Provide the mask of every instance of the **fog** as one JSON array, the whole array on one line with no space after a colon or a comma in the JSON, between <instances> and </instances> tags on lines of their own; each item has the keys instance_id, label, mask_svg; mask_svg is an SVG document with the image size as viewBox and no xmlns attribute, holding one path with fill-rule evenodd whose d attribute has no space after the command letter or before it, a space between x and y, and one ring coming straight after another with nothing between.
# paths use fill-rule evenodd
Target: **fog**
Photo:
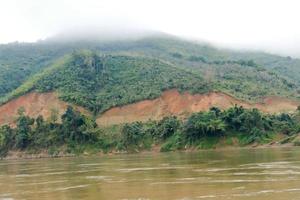
<instances>
[{"instance_id":1,"label":"fog","mask_svg":"<svg viewBox=\"0 0 300 200\"><path fill-rule=\"evenodd\" d=\"M300 16L299 8L300 3L296 0L183 0L114 0L0 0L0 22L1 26L0 37L0 43L7 43L16 41L25 42L32 42L50 37L66 41L75 38L83 39L97 37L104 40L138 38L155 34L161 32L195 40L206 41L217 46L236 49L258 50L287 56L300 57L300 27L298 23Z\"/></svg>"},{"instance_id":2,"label":"fog","mask_svg":"<svg viewBox=\"0 0 300 200\"><path fill-rule=\"evenodd\" d=\"M89 41L114 41L135 40L140 39L148 37L162 36L167 34L162 32L143 28L131 27L125 24L121 24L117 26L94 25L96 26L76 26L69 28L67 28L59 32L48 37L42 41L51 42L56 42Z\"/></svg>"}]
</instances>

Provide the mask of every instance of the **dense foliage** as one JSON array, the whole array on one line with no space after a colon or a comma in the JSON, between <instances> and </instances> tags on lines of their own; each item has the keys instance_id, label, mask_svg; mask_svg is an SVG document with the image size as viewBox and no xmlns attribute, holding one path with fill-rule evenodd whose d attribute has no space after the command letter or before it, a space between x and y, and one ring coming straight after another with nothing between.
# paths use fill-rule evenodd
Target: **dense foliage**
<instances>
[{"instance_id":1,"label":"dense foliage","mask_svg":"<svg viewBox=\"0 0 300 200\"><path fill-rule=\"evenodd\" d=\"M47 45L39 43L35 44L17 43L13 43L5 45L0 45L0 97L5 95L11 92L15 89L21 85L29 78L43 69L47 67L57 59L63 55L67 52L65 48L59 47L55 45Z\"/></svg>"},{"instance_id":2,"label":"dense foliage","mask_svg":"<svg viewBox=\"0 0 300 200\"><path fill-rule=\"evenodd\" d=\"M203 91L203 85L207 90L212 89L225 91L239 98L250 100L255 100L261 96L274 95L293 97L299 97L300 60L287 57L281 57L263 53L243 52L237 52L215 48L209 45L196 43L164 35L159 36L151 37L136 40L112 41L100 41L89 39L89 41L59 42L52 40L33 43L14 43L6 45L0 45L0 102L5 102L10 99L23 94L35 88L44 91L53 89L61 91L62 99L84 106L97 113L115 105L120 105L140 100L158 96L162 90L172 87L178 87L184 90ZM81 49L86 49L106 55L99 58L83 53L75 53L70 61L65 55ZM105 71L93 73L94 63L105 66ZM127 56L115 56L117 55L129 55Z\"/></svg>"},{"instance_id":3,"label":"dense foliage","mask_svg":"<svg viewBox=\"0 0 300 200\"><path fill-rule=\"evenodd\" d=\"M214 106L207 112L201 112L192 114L188 119L182 121L174 117L167 117L157 122L148 122L143 125L141 123L138 127L140 131L134 130L142 135L138 137L141 143L145 140L142 138L151 136L153 140L162 144L161 150L166 151L178 149L182 149L188 146L202 148L210 148L217 144L220 139L225 138L230 139L235 138L239 141L239 145L245 145L255 143L259 143L270 142L276 134L280 133L284 134L288 137L296 134L300 132L300 122L297 114L292 116L287 114L273 115L264 114L256 109L246 109L236 106L224 111L222 111ZM129 127L137 125L133 124L126 124L125 134L123 136L130 140L128 136L134 133L128 134ZM136 140L134 144L139 144Z\"/></svg>"},{"instance_id":4,"label":"dense foliage","mask_svg":"<svg viewBox=\"0 0 300 200\"><path fill-rule=\"evenodd\" d=\"M271 142L276 134L280 133L290 138L300 132L299 113L292 115L287 114L273 115L264 114L255 109L246 109L236 106L224 111L213 106L208 112L201 112L193 114L185 120L181 120L174 116L166 117L159 121L138 122L105 128L97 126L94 120L69 107L61 117L61 123L58 123L58 115L54 112L49 119L45 119L41 116L34 119L24 115L24 110L20 109L15 128L5 125L0 128L0 153L3 157L11 150L25 150L33 152L38 152L42 150L48 150L49 154L56 155L60 152L69 153L82 153L88 151L94 152L121 151L137 151L149 149L156 145L161 145L161 151L166 151L189 148L213 148L221 140L227 140L228 143L233 141L233 137L237 139L239 145L245 145L255 143L260 143ZM285 138L283 142L288 141Z\"/></svg>"},{"instance_id":5,"label":"dense foliage","mask_svg":"<svg viewBox=\"0 0 300 200\"><path fill-rule=\"evenodd\" d=\"M52 116L50 119L46 120L41 116L40 116L35 119L31 118L28 116L24 115L24 111L20 111L18 117L16 121L16 128L12 128L7 125L2 126L0 129L0 154L4 155L10 150L14 150L21 149L19 150L31 149L35 150L40 149L48 149L51 147L56 147L61 146L66 144L70 146L78 145L86 143L93 143L96 139L96 131L97 125L94 120L88 117L83 115L77 111L75 111L72 107L68 107L65 113L61 117L61 123L57 123L56 118Z\"/></svg>"},{"instance_id":6,"label":"dense foliage","mask_svg":"<svg viewBox=\"0 0 300 200\"><path fill-rule=\"evenodd\" d=\"M96 114L117 105L122 105L145 99L151 99L160 96L162 91L173 88L177 88L181 91L190 91L193 93L203 93L211 90L212 85L207 83L198 75L193 74L184 70L176 68L158 60L140 57L120 56L101 56L95 53L88 51L74 52L72 55L61 60L52 67L35 76L30 80L26 82L14 92L10 94L12 97L20 95L34 89L41 92L51 91L55 90L59 92L60 98L67 102L71 102L89 109Z\"/></svg>"}]
</instances>

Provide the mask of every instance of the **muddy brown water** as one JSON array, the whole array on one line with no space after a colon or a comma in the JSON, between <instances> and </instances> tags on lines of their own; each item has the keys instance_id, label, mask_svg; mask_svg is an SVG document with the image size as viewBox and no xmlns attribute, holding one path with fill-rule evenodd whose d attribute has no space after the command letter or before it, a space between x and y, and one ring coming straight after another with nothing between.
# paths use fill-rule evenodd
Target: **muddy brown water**
<instances>
[{"instance_id":1,"label":"muddy brown water","mask_svg":"<svg viewBox=\"0 0 300 200\"><path fill-rule=\"evenodd\" d=\"M182 199L187 200L191 199L228 200L236 199L245 200L300 200L300 148L273 148L271 149L244 149L209 151L182 153L183 152L151 154L119 155L96 157L59 158L54 159L18 160L0 161L0 200L29 199L47 200L58 199L92 199L113 199L161 199L165 200L174 199Z\"/></svg>"}]
</instances>

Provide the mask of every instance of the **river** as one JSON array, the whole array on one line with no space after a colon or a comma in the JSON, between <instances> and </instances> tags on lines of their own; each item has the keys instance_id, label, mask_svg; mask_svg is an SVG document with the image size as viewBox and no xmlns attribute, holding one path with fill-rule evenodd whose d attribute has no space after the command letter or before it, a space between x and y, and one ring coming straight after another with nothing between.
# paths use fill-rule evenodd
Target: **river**
<instances>
[{"instance_id":1,"label":"river","mask_svg":"<svg viewBox=\"0 0 300 200\"><path fill-rule=\"evenodd\" d=\"M271 148L267 149L244 149L189 152L159 153L149 153L126 155L114 155L83 157L22 160L0 160L0 200L27 200L86 199L96 200L103 199L141 200L152 199L182 199L187 200L191 199L228 200L236 199L243 200L300 200L300 148Z\"/></svg>"}]
</instances>

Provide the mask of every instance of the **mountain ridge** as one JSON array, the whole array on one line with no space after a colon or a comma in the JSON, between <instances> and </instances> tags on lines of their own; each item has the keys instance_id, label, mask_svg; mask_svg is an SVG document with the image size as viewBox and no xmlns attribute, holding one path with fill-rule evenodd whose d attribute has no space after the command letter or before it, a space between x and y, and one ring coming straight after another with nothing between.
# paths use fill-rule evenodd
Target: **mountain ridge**
<instances>
[{"instance_id":1,"label":"mountain ridge","mask_svg":"<svg viewBox=\"0 0 300 200\"><path fill-rule=\"evenodd\" d=\"M230 50L217 49L207 44L201 44L166 35L154 37L146 37L141 39L133 40L99 42L93 41L68 42L64 43L42 42L30 44L18 44L0 45L0 71L5 72L0 75L0 102L4 103L32 91L43 92L57 92L60 99L66 102L84 107L97 115L113 107L125 105L149 99L159 98L163 92L172 89L177 89L181 92L191 92L191 94L202 94L215 91L222 92L232 95L236 98L249 102L255 102L262 97L269 96L287 97L291 99L300 99L300 79L299 60L295 59L256 52L238 52Z\"/></svg>"}]
</instances>

